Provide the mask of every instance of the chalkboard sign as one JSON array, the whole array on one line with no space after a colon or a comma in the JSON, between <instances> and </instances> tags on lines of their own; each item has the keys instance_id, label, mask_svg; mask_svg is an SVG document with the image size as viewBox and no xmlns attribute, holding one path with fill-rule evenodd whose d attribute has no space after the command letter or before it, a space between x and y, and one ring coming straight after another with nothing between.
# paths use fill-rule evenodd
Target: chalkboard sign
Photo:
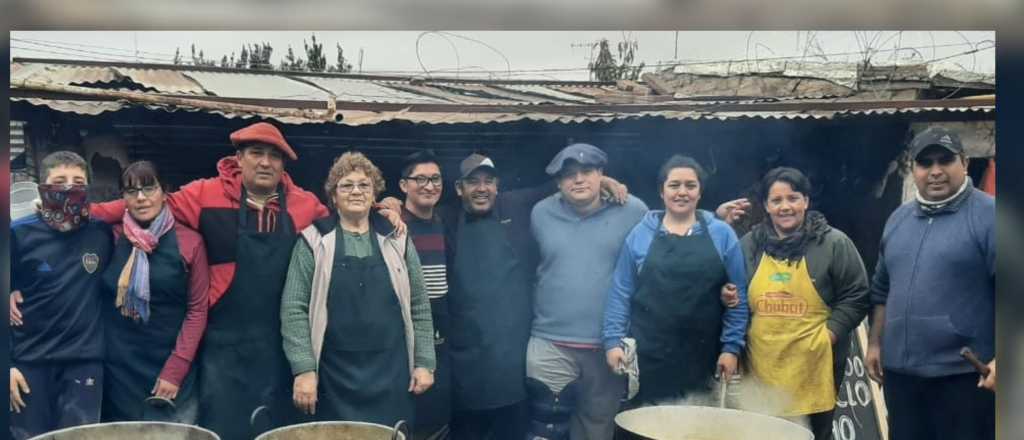
<instances>
[{"instance_id":1,"label":"chalkboard sign","mask_svg":"<svg viewBox=\"0 0 1024 440\"><path fill-rule=\"evenodd\" d=\"M842 383L839 390L833 423L833 440L887 440L886 414L882 394L878 386L868 377L866 365L864 360L867 342L865 324L860 324L851 340L851 345L848 355Z\"/></svg>"}]
</instances>

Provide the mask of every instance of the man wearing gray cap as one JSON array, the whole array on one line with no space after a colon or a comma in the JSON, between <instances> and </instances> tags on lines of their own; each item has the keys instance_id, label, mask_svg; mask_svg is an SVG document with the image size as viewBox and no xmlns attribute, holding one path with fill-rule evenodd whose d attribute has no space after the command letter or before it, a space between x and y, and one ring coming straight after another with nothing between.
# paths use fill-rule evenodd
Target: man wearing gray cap
<instances>
[{"instance_id":1,"label":"man wearing gray cap","mask_svg":"<svg viewBox=\"0 0 1024 440\"><path fill-rule=\"evenodd\" d=\"M994 394L980 387L977 373L960 355L961 347L970 347L984 362L994 359L995 206L993 198L972 185L962 144L957 134L940 127L931 127L918 134L911 143L910 153L914 162L912 173L917 190L916 199L901 206L890 216L884 228L878 261L871 287L871 299L874 306L866 361L870 377L884 386L891 436L901 440L930 439L994 439Z\"/></svg>"},{"instance_id":2,"label":"man wearing gray cap","mask_svg":"<svg viewBox=\"0 0 1024 440\"><path fill-rule=\"evenodd\" d=\"M530 396L531 417L529 439L611 440L614 433L614 418L626 389L625 376L616 375L607 367L601 338L601 327L606 296L617 259L626 236L647 211L647 205L631 195L623 206L610 204L600 198L600 184L607 161L606 153L592 145L577 142L562 149L547 166L546 172L557 180L559 192L542 200L532 209L531 228L538 245L540 258L534 300L534 316L527 351L527 389Z\"/></svg>"},{"instance_id":3,"label":"man wearing gray cap","mask_svg":"<svg viewBox=\"0 0 1024 440\"><path fill-rule=\"evenodd\" d=\"M536 201L550 193L550 189L518 191L498 194L499 180L494 162L482 154L472 154L461 162L460 177L455 184L461 203L441 210L445 228L445 241L449 286L448 296L450 319L449 340L452 368L453 414L451 427L453 440L494 439L522 440L524 433L525 418L524 359L530 324L530 287L533 282L535 251L529 231L529 211Z\"/></svg>"}]
</instances>

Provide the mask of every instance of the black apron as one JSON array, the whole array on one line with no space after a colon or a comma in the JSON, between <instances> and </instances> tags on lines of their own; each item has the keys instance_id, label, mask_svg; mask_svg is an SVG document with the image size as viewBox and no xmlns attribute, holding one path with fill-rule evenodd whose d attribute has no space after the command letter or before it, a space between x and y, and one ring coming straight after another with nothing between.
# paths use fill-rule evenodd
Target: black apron
<instances>
[{"instance_id":1,"label":"black apron","mask_svg":"<svg viewBox=\"0 0 1024 440\"><path fill-rule=\"evenodd\" d=\"M435 331L434 341L436 365L434 373L434 385L424 393L415 397L415 406L416 424L413 429L414 434L432 434L449 423L451 419L452 393L452 373L450 355L450 345L448 341L450 321L448 309L448 299L446 295L441 297L430 299L432 318Z\"/></svg>"},{"instance_id":2,"label":"black apron","mask_svg":"<svg viewBox=\"0 0 1024 440\"><path fill-rule=\"evenodd\" d=\"M455 408L459 410L475 410L492 409L517 403L526 398L525 381L526 348L529 337L532 314L527 270L509 242L506 227L492 216L468 220L461 214L454 267L454 288L448 297L452 317L450 337Z\"/></svg>"},{"instance_id":3,"label":"black apron","mask_svg":"<svg viewBox=\"0 0 1024 440\"><path fill-rule=\"evenodd\" d=\"M699 393L710 391L710 386L720 352L723 308L720 297L720 289L727 280L725 268L711 238L706 222L697 214L703 231L700 235L680 236L659 231L653 240L639 274L637 290L632 299L630 319L630 332L637 342L640 387L634 403L647 403L669 398L680 398L692 392Z\"/></svg>"},{"instance_id":4,"label":"black apron","mask_svg":"<svg viewBox=\"0 0 1024 440\"><path fill-rule=\"evenodd\" d=\"M104 272L103 281L108 293L104 302L103 317L105 324L106 351L103 414L103 421L175 421L173 412L157 410L143 401L149 397L163 367L173 351L187 311L189 274L180 253L175 231L171 229L162 236L153 252L148 256L150 284L149 321L145 323L124 317L115 306L118 279L134 247L126 237L118 241L110 264ZM192 369L180 385L175 402L179 407L194 397L196 369Z\"/></svg>"},{"instance_id":5,"label":"black apron","mask_svg":"<svg viewBox=\"0 0 1024 440\"><path fill-rule=\"evenodd\" d=\"M214 431L224 440L250 439L263 430L294 423L298 413L292 404L292 376L283 351L280 320L281 296L296 236L291 218L288 214L284 190L279 190L279 221L275 232L263 233L247 229L248 209L244 202L246 195L243 187L241 196L243 201L238 213L238 237L235 275L225 295L209 310L208 323L200 353L199 388L200 400L199 424ZM268 408L266 413L253 413L261 406Z\"/></svg>"},{"instance_id":6,"label":"black apron","mask_svg":"<svg viewBox=\"0 0 1024 440\"><path fill-rule=\"evenodd\" d=\"M341 420L376 423L391 427L401 420L411 422L414 410L413 394L408 391L410 380L405 332L401 308L375 234L371 231L369 239L373 248L373 254L366 257L345 256L344 237L347 233L338 228L336 232L336 248L327 300L327 325L318 368L318 399L315 419L323 421Z\"/></svg>"}]
</instances>

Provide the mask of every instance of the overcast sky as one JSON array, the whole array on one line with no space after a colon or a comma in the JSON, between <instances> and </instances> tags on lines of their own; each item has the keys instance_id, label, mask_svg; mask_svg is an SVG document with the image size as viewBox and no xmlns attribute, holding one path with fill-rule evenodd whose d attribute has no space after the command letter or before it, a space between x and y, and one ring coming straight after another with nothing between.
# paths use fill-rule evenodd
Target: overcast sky
<instances>
[{"instance_id":1,"label":"overcast sky","mask_svg":"<svg viewBox=\"0 0 1024 440\"><path fill-rule=\"evenodd\" d=\"M730 31L643 31L639 32L585 31L483 31L461 32L377 31L212 31L208 32L140 31L100 31L78 32L52 31L16 31L11 33L11 57L61 58L169 63L179 48L184 61L190 61L190 45L194 43L209 59L238 53L244 43L268 42L274 47L272 62L277 66L291 45L296 54L304 57L303 42L314 34L324 45L328 63L334 63L337 44L341 44L349 61L359 70L359 51L363 52L361 70L365 73L421 74L426 70L447 76L480 77L523 79L532 78L578 80L588 80L587 64L596 53L590 45L603 38L609 39L614 54L616 44L626 39L638 42L638 60L656 66L675 60L687 62L792 57L796 59L860 62L867 47L879 51L871 57L874 64L945 59L940 62L951 68L994 74L995 61L995 31L855 31L776 31L766 32ZM977 49L975 53L956 56Z\"/></svg>"}]
</instances>

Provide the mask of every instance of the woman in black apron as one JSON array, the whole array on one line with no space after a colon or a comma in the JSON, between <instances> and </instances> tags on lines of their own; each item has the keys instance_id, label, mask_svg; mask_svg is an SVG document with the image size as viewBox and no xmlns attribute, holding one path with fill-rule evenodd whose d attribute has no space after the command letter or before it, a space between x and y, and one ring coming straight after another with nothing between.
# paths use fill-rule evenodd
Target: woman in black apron
<instances>
[{"instance_id":1,"label":"woman in black apron","mask_svg":"<svg viewBox=\"0 0 1024 440\"><path fill-rule=\"evenodd\" d=\"M620 341L627 335L635 338L639 371L639 391L632 401L635 406L709 392L713 375L724 374L729 378L736 370L738 353L742 350L748 312L744 290L740 291L741 304L727 310L723 307L720 291L726 282L746 279L742 253L733 230L709 212L697 209L703 187L703 170L692 158L674 155L662 168L658 178L665 211L650 211L628 236L618 263L606 310L603 333L609 366L616 371L623 372L624 352Z\"/></svg>"},{"instance_id":2,"label":"woman in black apron","mask_svg":"<svg viewBox=\"0 0 1024 440\"><path fill-rule=\"evenodd\" d=\"M295 423L298 416L289 403L290 377L281 344L280 319L281 294L290 255L296 236L287 207L286 191L278 185L279 223L273 232L259 232L249 225L249 209L243 204L238 211L236 267L232 283L223 296L209 311L209 321L200 356L200 425L214 431L224 440L249 439L268 429ZM240 200L247 200L246 190L243 185Z\"/></svg>"},{"instance_id":3,"label":"woman in black apron","mask_svg":"<svg viewBox=\"0 0 1024 440\"><path fill-rule=\"evenodd\" d=\"M166 421L194 424L197 410L195 370L191 365L206 326L208 303L209 272L205 248L198 233L176 222L165 204L165 195L155 168L150 162L132 163L123 173L121 182L126 208L121 227L115 228L116 248L111 262L103 277L108 293L104 314L107 351L103 411L104 421Z\"/></svg>"},{"instance_id":4,"label":"woman in black apron","mask_svg":"<svg viewBox=\"0 0 1024 440\"><path fill-rule=\"evenodd\" d=\"M285 350L295 375L293 397L295 406L316 421L340 420L376 423L390 426L403 420L410 424L414 415L414 394L420 394L432 386L435 363L430 309L418 256L407 237L378 231L369 221L370 207L385 185L378 169L360 153L345 153L336 161L329 174L326 189L338 213L303 230L303 240L295 244L282 303L282 329Z\"/></svg>"}]
</instances>

